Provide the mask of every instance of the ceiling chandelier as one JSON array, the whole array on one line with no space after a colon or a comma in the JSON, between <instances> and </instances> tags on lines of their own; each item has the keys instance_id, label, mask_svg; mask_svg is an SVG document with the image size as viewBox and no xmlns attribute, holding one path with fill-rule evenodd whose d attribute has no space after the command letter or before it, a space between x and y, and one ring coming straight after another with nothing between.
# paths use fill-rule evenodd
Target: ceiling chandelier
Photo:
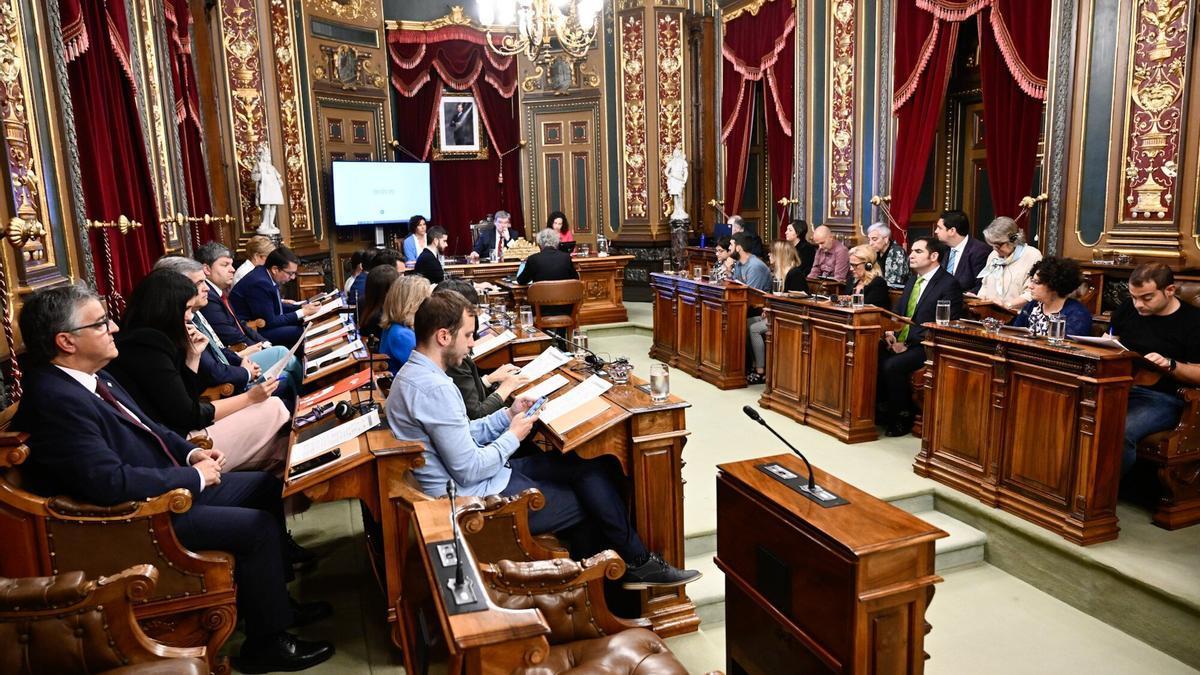
<instances>
[{"instance_id":1,"label":"ceiling chandelier","mask_svg":"<svg viewBox=\"0 0 1200 675\"><path fill-rule=\"evenodd\" d=\"M598 17L604 0L479 0L481 23L488 27L489 44L496 53L507 56L522 53L532 62L537 63L550 49L561 49L574 58L584 58L597 33ZM492 27L515 27L515 33L506 33L499 43L492 39Z\"/></svg>"}]
</instances>

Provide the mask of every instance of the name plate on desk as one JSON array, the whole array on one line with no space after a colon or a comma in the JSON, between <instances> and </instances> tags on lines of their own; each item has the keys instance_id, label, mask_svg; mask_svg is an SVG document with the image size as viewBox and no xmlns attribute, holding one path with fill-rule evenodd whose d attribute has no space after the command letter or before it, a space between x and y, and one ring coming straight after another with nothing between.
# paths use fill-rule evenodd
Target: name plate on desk
<instances>
[{"instance_id":1,"label":"name plate on desk","mask_svg":"<svg viewBox=\"0 0 1200 675\"><path fill-rule=\"evenodd\" d=\"M464 587L456 590L454 582L457 562L453 539L426 544L427 551L446 610L450 616L487 610L488 606L485 596L486 590L482 585L474 565L468 557L463 562L463 571ZM465 544L461 544L459 550L465 549Z\"/></svg>"},{"instance_id":2,"label":"name plate on desk","mask_svg":"<svg viewBox=\"0 0 1200 675\"><path fill-rule=\"evenodd\" d=\"M772 478L821 506L827 508L848 504L847 500L826 491L817 484L815 493L808 490L808 477L802 477L780 464L776 463L764 463L756 465L757 469ZM820 495L829 495L832 499L822 499Z\"/></svg>"}]
</instances>

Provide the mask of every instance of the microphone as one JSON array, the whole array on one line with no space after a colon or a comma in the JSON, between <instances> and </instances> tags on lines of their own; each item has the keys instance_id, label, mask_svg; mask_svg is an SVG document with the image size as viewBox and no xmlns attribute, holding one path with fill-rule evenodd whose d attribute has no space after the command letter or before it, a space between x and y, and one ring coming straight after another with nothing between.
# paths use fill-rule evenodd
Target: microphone
<instances>
[{"instance_id":1,"label":"microphone","mask_svg":"<svg viewBox=\"0 0 1200 675\"><path fill-rule=\"evenodd\" d=\"M833 501L839 499L836 495L816 485L813 470L807 458L796 448L773 429L761 416L756 409L749 405L744 405L742 411L750 418L766 428L773 434L803 461L808 472L808 484L799 488L821 502Z\"/></svg>"},{"instance_id":2,"label":"microphone","mask_svg":"<svg viewBox=\"0 0 1200 675\"><path fill-rule=\"evenodd\" d=\"M464 584L464 576L462 558L460 546L460 535L457 522L455 501L456 497L456 489L453 480L447 480L447 491L450 502L450 517L454 542L455 560L455 574L453 585L455 591L462 588Z\"/></svg>"},{"instance_id":3,"label":"microphone","mask_svg":"<svg viewBox=\"0 0 1200 675\"><path fill-rule=\"evenodd\" d=\"M585 364L594 371L601 370L606 365L605 361L589 348L581 345L566 337L556 334L555 338L562 343L574 347L576 351L584 351L589 355L584 358Z\"/></svg>"}]
</instances>

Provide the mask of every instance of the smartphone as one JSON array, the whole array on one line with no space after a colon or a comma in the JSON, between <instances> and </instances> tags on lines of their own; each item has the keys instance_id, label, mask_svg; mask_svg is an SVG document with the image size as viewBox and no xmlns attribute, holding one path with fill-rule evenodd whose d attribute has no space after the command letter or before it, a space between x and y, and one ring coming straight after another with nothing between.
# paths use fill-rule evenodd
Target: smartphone
<instances>
[{"instance_id":1,"label":"smartphone","mask_svg":"<svg viewBox=\"0 0 1200 675\"><path fill-rule=\"evenodd\" d=\"M541 397L529 408L525 414L526 417L530 417L536 414L540 409L547 401L547 397Z\"/></svg>"}]
</instances>

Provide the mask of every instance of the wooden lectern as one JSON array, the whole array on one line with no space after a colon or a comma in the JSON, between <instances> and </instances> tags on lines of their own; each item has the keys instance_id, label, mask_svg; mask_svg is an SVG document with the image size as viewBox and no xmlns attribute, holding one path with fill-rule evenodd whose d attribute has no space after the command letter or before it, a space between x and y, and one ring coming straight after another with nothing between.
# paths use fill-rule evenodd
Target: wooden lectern
<instances>
[{"instance_id":1,"label":"wooden lectern","mask_svg":"<svg viewBox=\"0 0 1200 675\"><path fill-rule=\"evenodd\" d=\"M759 468L763 464L778 464L799 477L808 476L802 461L789 454L720 465L717 483L718 538L716 563L726 578L726 673L922 673L924 664L923 639L929 628L923 617L933 594L933 584L942 581L934 572L936 540L947 533L814 467L817 484L849 502L828 509L805 497Z\"/></svg>"}]
</instances>

